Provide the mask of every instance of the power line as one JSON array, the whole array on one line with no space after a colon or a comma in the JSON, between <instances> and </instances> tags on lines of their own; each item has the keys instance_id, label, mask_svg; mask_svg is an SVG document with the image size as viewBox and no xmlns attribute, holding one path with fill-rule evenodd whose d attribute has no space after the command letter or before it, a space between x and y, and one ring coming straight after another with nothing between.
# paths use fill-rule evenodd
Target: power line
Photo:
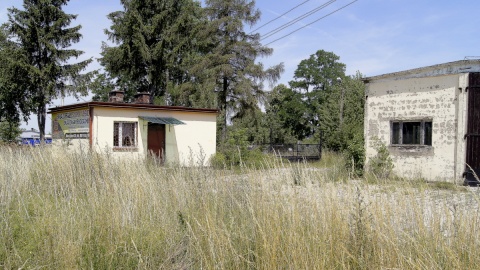
<instances>
[{"instance_id":1,"label":"power line","mask_svg":"<svg viewBox=\"0 0 480 270\"><path fill-rule=\"evenodd\" d=\"M263 40L277 33L286 28L287 28L303 19L308 17L321 10L329 5L333 3L338 0L331 0L314 9L300 16L289 22L284 24L279 27L268 32L260 39Z\"/></svg>"},{"instance_id":2,"label":"power line","mask_svg":"<svg viewBox=\"0 0 480 270\"><path fill-rule=\"evenodd\" d=\"M359 0L354 0L346 5L316 20L308 24L293 31L288 34L281 37L272 41L265 45L266 46L267 46L288 36L289 36L294 33L317 22L339 11L349 6L358 1Z\"/></svg>"},{"instance_id":3,"label":"power line","mask_svg":"<svg viewBox=\"0 0 480 270\"><path fill-rule=\"evenodd\" d=\"M251 34L256 31L273 22L277 20L287 14L299 7L308 2L312 0L308 0L303 2L284 13L273 19L257 28L251 31L249 34Z\"/></svg>"}]
</instances>

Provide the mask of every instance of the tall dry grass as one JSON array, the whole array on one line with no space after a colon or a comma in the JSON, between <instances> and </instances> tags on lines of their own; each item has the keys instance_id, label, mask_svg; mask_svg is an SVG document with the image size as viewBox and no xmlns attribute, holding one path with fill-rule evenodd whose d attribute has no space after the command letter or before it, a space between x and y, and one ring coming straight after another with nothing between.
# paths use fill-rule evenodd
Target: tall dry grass
<instances>
[{"instance_id":1,"label":"tall dry grass","mask_svg":"<svg viewBox=\"0 0 480 270\"><path fill-rule=\"evenodd\" d=\"M260 171L243 168L242 173L204 168L159 167L153 162L138 160L115 160L106 153L73 153L58 149L30 149L0 148L0 268L113 269L286 269L480 269L478 193L458 190L432 190L425 186L407 184L383 185L372 185L362 181L348 181L335 169L313 168L307 164L287 164L280 161L268 161Z\"/></svg>"}]
</instances>

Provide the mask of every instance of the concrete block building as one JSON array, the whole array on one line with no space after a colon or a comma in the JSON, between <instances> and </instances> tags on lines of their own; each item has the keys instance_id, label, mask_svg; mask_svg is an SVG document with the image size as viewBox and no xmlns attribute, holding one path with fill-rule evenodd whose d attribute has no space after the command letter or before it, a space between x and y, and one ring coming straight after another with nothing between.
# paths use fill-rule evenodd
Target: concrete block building
<instances>
[{"instance_id":1,"label":"concrete block building","mask_svg":"<svg viewBox=\"0 0 480 270\"><path fill-rule=\"evenodd\" d=\"M369 160L376 155L376 143L383 143L387 146L394 165L394 171L397 175L409 178L421 178L433 181L445 181L454 182L465 181L469 183L475 183L473 172L480 172L480 60L464 60L370 77L363 79L366 85L365 106L365 125L364 130L366 154L366 165L368 170Z\"/></svg>"}]
</instances>

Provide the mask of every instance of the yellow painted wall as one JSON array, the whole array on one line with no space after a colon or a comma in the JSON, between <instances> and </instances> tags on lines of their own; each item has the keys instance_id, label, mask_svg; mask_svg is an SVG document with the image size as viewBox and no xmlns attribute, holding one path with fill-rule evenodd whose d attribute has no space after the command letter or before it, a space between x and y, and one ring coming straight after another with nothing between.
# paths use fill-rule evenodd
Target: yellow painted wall
<instances>
[{"instance_id":1,"label":"yellow painted wall","mask_svg":"<svg viewBox=\"0 0 480 270\"><path fill-rule=\"evenodd\" d=\"M112 151L113 147L113 142L114 122L118 121L133 122L138 122L138 147L136 151L132 152L112 152L115 157L145 157L147 153L147 139L148 123L138 117L141 116L166 117L173 117L185 123L187 125L166 125L166 136L165 155L167 163L174 163L182 165L200 165L199 163L206 165L209 159L216 151L216 114L212 113L192 112L162 111L95 107L93 113L93 148L99 150L105 150Z\"/></svg>"}]
</instances>

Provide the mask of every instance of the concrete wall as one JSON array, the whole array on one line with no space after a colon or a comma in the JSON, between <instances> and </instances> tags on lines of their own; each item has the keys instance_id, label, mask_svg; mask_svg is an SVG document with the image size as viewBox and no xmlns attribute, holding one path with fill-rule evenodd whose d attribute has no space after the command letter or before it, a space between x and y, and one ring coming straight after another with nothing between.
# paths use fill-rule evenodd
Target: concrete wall
<instances>
[{"instance_id":1,"label":"concrete wall","mask_svg":"<svg viewBox=\"0 0 480 270\"><path fill-rule=\"evenodd\" d=\"M167 163L174 163L184 165L198 165L199 161L205 164L216 151L216 114L211 113L170 111L162 111L95 107L93 111L93 145L94 149L112 151L113 145L114 121L138 122L138 146L136 150L131 152L121 152L113 151L113 155L119 157L145 157L147 153L147 141L148 123L138 117L140 116L173 117L185 123L187 125L166 125L166 133L165 158Z\"/></svg>"},{"instance_id":2,"label":"concrete wall","mask_svg":"<svg viewBox=\"0 0 480 270\"><path fill-rule=\"evenodd\" d=\"M367 170L369 159L376 155L375 143L377 139L387 145L391 156L394 162L394 171L397 175L409 178L424 178L429 180L450 181L460 180L463 170L465 155L465 145L462 134L465 134L466 96L465 92L458 90L460 86L464 91L467 81L467 74L453 74L440 76L426 77L382 78L372 80L367 84L365 114L365 140L367 163ZM392 121L421 120L432 120L432 146L423 145L415 146L409 145L399 146L391 144L391 129L390 125Z\"/></svg>"}]
</instances>

